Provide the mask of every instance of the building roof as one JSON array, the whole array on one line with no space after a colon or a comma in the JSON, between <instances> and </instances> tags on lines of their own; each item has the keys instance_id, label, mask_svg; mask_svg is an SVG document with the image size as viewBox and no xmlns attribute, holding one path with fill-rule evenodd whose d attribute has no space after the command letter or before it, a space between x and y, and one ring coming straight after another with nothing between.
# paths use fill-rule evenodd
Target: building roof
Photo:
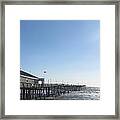
<instances>
[{"instance_id":1,"label":"building roof","mask_svg":"<svg viewBox=\"0 0 120 120\"><path fill-rule=\"evenodd\" d=\"M20 70L20 75L27 76L28 77L30 77L39 78L35 76L22 70Z\"/></svg>"},{"instance_id":2,"label":"building roof","mask_svg":"<svg viewBox=\"0 0 120 120\"><path fill-rule=\"evenodd\" d=\"M36 76L22 70L20 70L20 74L21 76L30 78L35 79L39 81L44 81L44 78L40 78Z\"/></svg>"}]
</instances>

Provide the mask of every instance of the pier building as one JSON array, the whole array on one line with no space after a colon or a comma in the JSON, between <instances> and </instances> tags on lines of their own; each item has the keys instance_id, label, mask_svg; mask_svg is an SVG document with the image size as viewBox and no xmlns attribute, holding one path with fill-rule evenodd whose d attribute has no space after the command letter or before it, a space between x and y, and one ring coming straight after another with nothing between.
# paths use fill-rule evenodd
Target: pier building
<instances>
[{"instance_id":1,"label":"pier building","mask_svg":"<svg viewBox=\"0 0 120 120\"><path fill-rule=\"evenodd\" d=\"M39 83L44 84L44 78L40 78L36 76L22 70L20 70L20 83L23 84L21 83L31 84L33 86L35 84L41 84Z\"/></svg>"}]
</instances>

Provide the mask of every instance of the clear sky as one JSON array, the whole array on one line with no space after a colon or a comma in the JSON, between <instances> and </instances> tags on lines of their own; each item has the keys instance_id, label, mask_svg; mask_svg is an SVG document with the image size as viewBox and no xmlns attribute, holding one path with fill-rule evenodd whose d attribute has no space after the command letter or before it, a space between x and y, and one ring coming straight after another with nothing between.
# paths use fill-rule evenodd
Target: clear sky
<instances>
[{"instance_id":1,"label":"clear sky","mask_svg":"<svg viewBox=\"0 0 120 120\"><path fill-rule=\"evenodd\" d=\"M40 77L45 77L47 82L49 78L49 82L54 82L76 84L85 84L91 86L99 86L100 84L100 30L100 22L96 20L21 20L20 23L20 65L22 69ZM45 69L47 72L45 75L43 72Z\"/></svg>"}]
</instances>

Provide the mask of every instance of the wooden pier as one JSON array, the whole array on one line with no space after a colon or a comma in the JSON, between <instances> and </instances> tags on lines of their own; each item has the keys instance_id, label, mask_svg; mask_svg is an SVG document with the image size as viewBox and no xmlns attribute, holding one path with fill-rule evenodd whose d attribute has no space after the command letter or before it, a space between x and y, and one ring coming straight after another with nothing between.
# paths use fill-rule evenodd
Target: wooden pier
<instances>
[{"instance_id":1,"label":"wooden pier","mask_svg":"<svg viewBox=\"0 0 120 120\"><path fill-rule=\"evenodd\" d=\"M29 83L20 83L20 99L23 100L55 100L56 98L57 97L62 95L63 94L68 93L72 91L79 91L86 86L84 85L76 85L60 84L41 84L43 85L39 84L35 84L33 85Z\"/></svg>"}]
</instances>

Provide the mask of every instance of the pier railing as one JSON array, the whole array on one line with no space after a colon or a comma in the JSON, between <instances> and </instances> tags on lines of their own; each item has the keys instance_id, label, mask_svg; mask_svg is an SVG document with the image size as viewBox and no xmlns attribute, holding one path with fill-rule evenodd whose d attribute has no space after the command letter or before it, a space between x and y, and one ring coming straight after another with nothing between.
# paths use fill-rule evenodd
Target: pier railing
<instances>
[{"instance_id":1,"label":"pier railing","mask_svg":"<svg viewBox=\"0 0 120 120\"><path fill-rule=\"evenodd\" d=\"M83 87L84 89L84 85L76 85L60 84L43 84L45 85L38 84L22 83L20 83L20 99L23 100L45 100L56 99L56 97L61 96L63 94L68 93L72 91L80 91Z\"/></svg>"}]
</instances>

